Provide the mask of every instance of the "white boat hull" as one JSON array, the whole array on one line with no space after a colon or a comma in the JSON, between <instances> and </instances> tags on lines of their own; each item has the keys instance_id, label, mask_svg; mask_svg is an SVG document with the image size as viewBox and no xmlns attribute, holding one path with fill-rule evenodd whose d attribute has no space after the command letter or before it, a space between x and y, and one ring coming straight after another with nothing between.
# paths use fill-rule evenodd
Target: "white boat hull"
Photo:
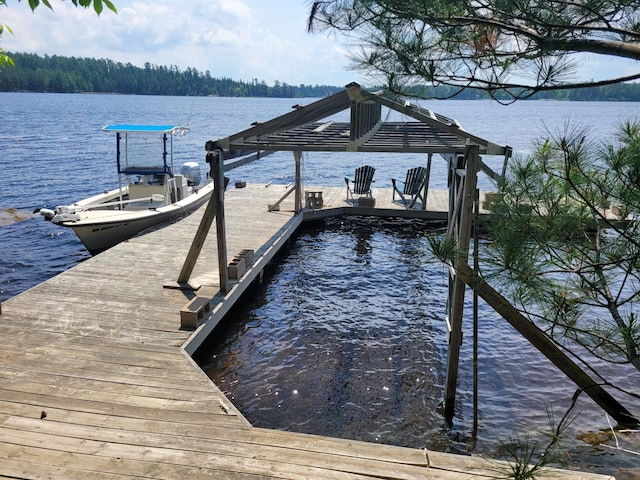
<instances>
[{"instance_id":1,"label":"white boat hull","mask_svg":"<svg viewBox=\"0 0 640 480\"><path fill-rule=\"evenodd\" d=\"M140 209L81 209L90 205L96 205L96 199L111 197L117 190L82 201L72 205L80 208L78 212L74 214L72 219L67 219L63 216L54 217L51 221L58 225L71 228L90 253L94 255L136 235L150 228L182 218L195 211L209 200L213 191L213 182L210 182L184 199L169 205Z\"/></svg>"},{"instance_id":2,"label":"white boat hull","mask_svg":"<svg viewBox=\"0 0 640 480\"><path fill-rule=\"evenodd\" d=\"M197 187L201 182L199 162L189 161L183 164L178 173L175 169L173 153L173 138L187 133L187 126L117 124L104 126L103 131L116 133L116 162L118 177L118 188L85 199L68 206L58 206L53 210L45 208L38 209L43 217L54 224L72 229L91 254L96 254L146 230L188 215L208 201L213 192L213 182L209 178L204 186Z\"/></svg>"}]
</instances>

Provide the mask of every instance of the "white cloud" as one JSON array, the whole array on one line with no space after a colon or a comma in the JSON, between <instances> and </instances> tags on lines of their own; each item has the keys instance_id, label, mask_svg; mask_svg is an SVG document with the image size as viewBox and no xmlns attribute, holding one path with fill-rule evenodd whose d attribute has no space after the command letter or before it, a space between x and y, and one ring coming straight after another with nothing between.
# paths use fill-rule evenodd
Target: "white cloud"
<instances>
[{"instance_id":1,"label":"white cloud","mask_svg":"<svg viewBox=\"0 0 640 480\"><path fill-rule=\"evenodd\" d=\"M107 58L117 61L142 66L147 62L157 65L175 65L182 69L190 67L203 71L209 70L213 76L244 80L259 79L271 84L276 80L293 84L329 84L341 86L355 80L367 84L367 80L349 69L348 53L342 40L332 35L312 35L306 32L309 0L152 0L113 0L119 11L117 15L105 9L99 17L90 9L75 8L70 1L53 0L54 12L41 6L32 14L26 1L10 1L7 7L1 9L1 22L13 29L14 35L5 32L0 45L8 51L81 57ZM637 62L591 55L585 58L584 67L580 69L580 77L585 80L596 79L619 72L628 74L637 71Z\"/></svg>"},{"instance_id":2,"label":"white cloud","mask_svg":"<svg viewBox=\"0 0 640 480\"><path fill-rule=\"evenodd\" d=\"M54 13L42 5L32 14L26 2L10 2L8 7L2 9L2 23L9 25L15 34L4 33L1 46L8 51L67 56L105 58L141 66L147 62L158 65L175 65L181 68L191 67L203 71L209 70L215 76L246 80L254 78L271 83L277 80L292 84L305 83L326 83L342 85L355 78L346 68L348 61L333 39L308 34L305 30L308 8L306 0L189 0L178 2L174 0L156 0L149 2L130 0L114 0L119 15L106 10L98 17L91 9L74 8L70 1L53 1Z\"/></svg>"}]
</instances>

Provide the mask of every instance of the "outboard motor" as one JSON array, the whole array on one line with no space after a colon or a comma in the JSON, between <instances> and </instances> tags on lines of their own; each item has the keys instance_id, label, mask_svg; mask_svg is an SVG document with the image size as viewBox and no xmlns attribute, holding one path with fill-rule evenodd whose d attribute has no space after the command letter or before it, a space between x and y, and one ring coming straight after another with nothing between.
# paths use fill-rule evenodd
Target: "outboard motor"
<instances>
[{"instance_id":1,"label":"outboard motor","mask_svg":"<svg viewBox=\"0 0 640 480\"><path fill-rule=\"evenodd\" d=\"M196 162L185 162L182 166L180 170L180 174L184 176L187 180L187 184L190 186L196 186L200 185L201 180L200 165Z\"/></svg>"},{"instance_id":2,"label":"outboard motor","mask_svg":"<svg viewBox=\"0 0 640 480\"><path fill-rule=\"evenodd\" d=\"M37 210L33 213L39 212L47 221L51 221L51 220L56 214L55 210L48 209L44 208L42 208Z\"/></svg>"}]
</instances>

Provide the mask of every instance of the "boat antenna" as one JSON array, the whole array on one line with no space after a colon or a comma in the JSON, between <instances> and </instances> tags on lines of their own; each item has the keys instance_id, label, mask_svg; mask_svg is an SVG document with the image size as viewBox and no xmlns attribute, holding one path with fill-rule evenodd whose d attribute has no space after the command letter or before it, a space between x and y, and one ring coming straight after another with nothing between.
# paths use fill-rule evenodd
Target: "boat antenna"
<instances>
[{"instance_id":1,"label":"boat antenna","mask_svg":"<svg viewBox=\"0 0 640 480\"><path fill-rule=\"evenodd\" d=\"M191 125L190 124L193 112L195 101L195 95L192 97L194 97L191 102L191 106L187 120L186 125L187 128L190 128ZM187 92L187 97L190 96L191 86L190 86Z\"/></svg>"}]
</instances>

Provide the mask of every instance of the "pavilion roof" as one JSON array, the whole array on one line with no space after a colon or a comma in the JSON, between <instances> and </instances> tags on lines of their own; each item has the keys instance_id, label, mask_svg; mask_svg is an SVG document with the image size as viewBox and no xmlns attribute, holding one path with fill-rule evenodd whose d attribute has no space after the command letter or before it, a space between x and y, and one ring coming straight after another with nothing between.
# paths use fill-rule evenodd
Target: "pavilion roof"
<instances>
[{"instance_id":1,"label":"pavilion roof","mask_svg":"<svg viewBox=\"0 0 640 480\"><path fill-rule=\"evenodd\" d=\"M265 122L255 123L251 128L207 144L207 150L280 151L343 151L417 153L462 153L468 144L479 144L481 154L504 155L508 147L498 145L465 131L457 121L407 102L402 102L382 94L368 92L355 83L350 83L342 91L305 106L296 105L294 111ZM402 113L408 120L400 122L382 122L382 106ZM328 117L350 109L350 122L331 121ZM225 152L225 159L230 157Z\"/></svg>"},{"instance_id":2,"label":"pavilion roof","mask_svg":"<svg viewBox=\"0 0 640 480\"><path fill-rule=\"evenodd\" d=\"M478 145L480 154L495 155L510 155L510 147L498 145L466 131L457 121L406 101L402 101L388 95L369 92L356 83L351 83L341 91L305 106L295 105L293 111L264 122L256 122L248 129L218 140L207 142L206 149L210 151L222 150L224 159L236 158L257 151L273 152L282 151L421 153L441 154L446 157L463 154L468 145ZM400 112L407 120L388 122L382 120L382 107ZM349 122L331 120L331 116L349 110ZM487 171L488 167L483 164L480 169Z\"/></svg>"}]
</instances>

